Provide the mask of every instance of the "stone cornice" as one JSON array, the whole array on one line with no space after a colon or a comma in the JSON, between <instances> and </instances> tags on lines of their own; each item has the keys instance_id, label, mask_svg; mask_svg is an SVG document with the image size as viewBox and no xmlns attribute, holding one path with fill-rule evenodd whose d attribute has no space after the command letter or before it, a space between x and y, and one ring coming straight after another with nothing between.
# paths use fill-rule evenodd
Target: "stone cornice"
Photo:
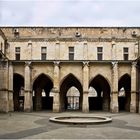
<instances>
[{"instance_id":1,"label":"stone cornice","mask_svg":"<svg viewBox=\"0 0 140 140\"><path fill-rule=\"evenodd\" d=\"M68 37L60 38L62 37L47 38L29 38L31 37L27 38L22 38L23 37L19 38L9 38L8 41L11 42L28 42L29 40L33 42L60 42L58 41L63 42L77 42L75 41L84 42L86 41L87 42L112 42L112 38L96 38L82 37L83 38L79 37L80 38L72 37ZM115 41L113 38L113 41L118 42L135 42L138 40L135 38L115 38Z\"/></svg>"},{"instance_id":2,"label":"stone cornice","mask_svg":"<svg viewBox=\"0 0 140 140\"><path fill-rule=\"evenodd\" d=\"M58 61L54 60L44 60L46 61L40 60L18 60L20 61L14 60L10 60L10 63L11 61L13 65L16 64L14 65L23 64L25 65L25 62L29 61L30 63L34 64L38 63L43 64L50 64L54 65L54 62L59 62L59 64L70 63L76 64L77 63L81 63L82 65L86 63L87 65L87 61L89 65L92 64L111 64L112 66L112 60L104 60L100 61L96 60L76 60L72 61L68 60L56 60ZM122 60L117 60L117 63L120 64L130 64L131 65L134 60L130 60L126 61Z\"/></svg>"}]
</instances>

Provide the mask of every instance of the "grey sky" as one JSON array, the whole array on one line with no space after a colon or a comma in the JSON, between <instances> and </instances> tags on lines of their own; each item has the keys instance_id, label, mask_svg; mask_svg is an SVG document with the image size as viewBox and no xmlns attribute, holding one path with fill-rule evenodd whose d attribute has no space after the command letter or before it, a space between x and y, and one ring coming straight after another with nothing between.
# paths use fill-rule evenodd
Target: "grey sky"
<instances>
[{"instance_id":1,"label":"grey sky","mask_svg":"<svg viewBox=\"0 0 140 140\"><path fill-rule=\"evenodd\" d=\"M34 26L88 26L140 26L140 0L0 0L0 25L3 26L17 25L20 26L29 26L27 25Z\"/></svg>"}]
</instances>

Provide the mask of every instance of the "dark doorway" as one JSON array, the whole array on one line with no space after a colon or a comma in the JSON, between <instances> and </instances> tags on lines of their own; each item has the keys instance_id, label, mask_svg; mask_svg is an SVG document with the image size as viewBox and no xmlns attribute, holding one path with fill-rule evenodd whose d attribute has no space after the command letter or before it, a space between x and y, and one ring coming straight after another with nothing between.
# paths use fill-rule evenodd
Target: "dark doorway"
<instances>
[{"instance_id":1,"label":"dark doorway","mask_svg":"<svg viewBox=\"0 0 140 140\"><path fill-rule=\"evenodd\" d=\"M119 110L122 111L130 111L130 107L131 93L130 95L131 89L131 77L127 74L126 74L122 76L119 81L119 91L118 100L119 104L118 102L119 106Z\"/></svg>"},{"instance_id":2,"label":"dark doorway","mask_svg":"<svg viewBox=\"0 0 140 140\"><path fill-rule=\"evenodd\" d=\"M82 94L83 92L81 83L79 81L73 74L69 74L63 81L60 87L60 99L61 107L61 111L70 110L70 109L75 110L81 110L82 108ZM71 108L69 103L68 99L69 100L67 92L68 92L68 90L72 87L73 87L77 89L80 95L79 94L77 98L76 96L73 98L72 97L71 95L71 99L73 99L75 98L76 101L73 101L71 103L73 102L73 105L76 105L76 109L74 106L72 109L72 104L71 104Z\"/></svg>"},{"instance_id":3,"label":"dark doorway","mask_svg":"<svg viewBox=\"0 0 140 140\"><path fill-rule=\"evenodd\" d=\"M49 77L44 74L40 74L42 75L39 75L37 79L34 81L33 88L33 109L37 111L44 110L52 110L53 104L53 98L50 94L50 92L53 87L53 83L50 79Z\"/></svg>"},{"instance_id":4,"label":"dark doorway","mask_svg":"<svg viewBox=\"0 0 140 140\"><path fill-rule=\"evenodd\" d=\"M92 87L90 87L89 90L89 97L88 95L89 103L89 110L102 110L102 96L103 95L102 91L100 97L96 90Z\"/></svg>"},{"instance_id":5,"label":"dark doorway","mask_svg":"<svg viewBox=\"0 0 140 140\"><path fill-rule=\"evenodd\" d=\"M14 74L13 81L13 91L14 89L13 95L14 107L14 111L23 111L24 109L24 80L23 76L22 76L19 74Z\"/></svg>"},{"instance_id":6,"label":"dark doorway","mask_svg":"<svg viewBox=\"0 0 140 140\"><path fill-rule=\"evenodd\" d=\"M96 91L97 95L94 97L89 97L89 110L100 110L109 111L110 109L110 87L107 81L103 76L99 75L97 75L90 83L89 87L93 87Z\"/></svg>"}]
</instances>

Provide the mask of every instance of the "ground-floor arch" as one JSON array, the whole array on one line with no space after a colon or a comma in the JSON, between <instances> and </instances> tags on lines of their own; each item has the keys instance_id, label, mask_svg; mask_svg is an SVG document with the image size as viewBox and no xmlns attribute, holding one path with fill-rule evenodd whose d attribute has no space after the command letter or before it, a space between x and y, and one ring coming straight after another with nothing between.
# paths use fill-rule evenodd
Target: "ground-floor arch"
<instances>
[{"instance_id":1,"label":"ground-floor arch","mask_svg":"<svg viewBox=\"0 0 140 140\"><path fill-rule=\"evenodd\" d=\"M91 89L91 87L94 88L94 92L97 94L94 96L89 96L89 110L100 110L109 111L110 109L110 93L111 91L110 86L107 80L101 75L97 75L96 77L92 79L89 85L89 89Z\"/></svg>"},{"instance_id":2,"label":"ground-floor arch","mask_svg":"<svg viewBox=\"0 0 140 140\"><path fill-rule=\"evenodd\" d=\"M50 93L51 93L52 87L53 89L53 83L52 81L48 76L44 74L40 74L36 79L33 84L33 109L37 111L42 110L52 110L53 104L53 98Z\"/></svg>"},{"instance_id":3,"label":"ground-floor arch","mask_svg":"<svg viewBox=\"0 0 140 140\"><path fill-rule=\"evenodd\" d=\"M130 107L131 95L131 77L127 74L123 75L119 80L119 84L118 85L119 89L118 96L118 100L119 110L122 111L120 110L130 111Z\"/></svg>"},{"instance_id":4,"label":"ground-floor arch","mask_svg":"<svg viewBox=\"0 0 140 140\"><path fill-rule=\"evenodd\" d=\"M82 86L78 79L72 74L70 74L66 76L61 84L60 89L60 110L62 111L67 110L70 106L69 97L69 93L68 93L71 88L76 89L71 91L75 91L73 92L77 91L79 94L79 95L75 93L73 93L74 96L75 94L77 95L72 97L72 92L71 94L71 98L70 96L71 99L74 98L72 99L76 101L73 101L73 105L76 105L76 109L75 107L69 109L76 110L81 110L82 108L82 107L83 91Z\"/></svg>"},{"instance_id":5,"label":"ground-floor arch","mask_svg":"<svg viewBox=\"0 0 140 140\"><path fill-rule=\"evenodd\" d=\"M13 76L13 97L14 111L23 111L24 109L24 77L22 75L15 73Z\"/></svg>"}]
</instances>

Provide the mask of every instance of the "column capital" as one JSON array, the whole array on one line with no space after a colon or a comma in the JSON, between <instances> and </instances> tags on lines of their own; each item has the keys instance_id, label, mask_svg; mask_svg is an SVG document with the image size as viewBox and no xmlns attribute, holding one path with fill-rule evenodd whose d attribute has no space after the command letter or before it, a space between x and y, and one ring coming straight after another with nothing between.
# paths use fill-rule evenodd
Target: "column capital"
<instances>
[{"instance_id":1,"label":"column capital","mask_svg":"<svg viewBox=\"0 0 140 140\"><path fill-rule=\"evenodd\" d=\"M113 45L115 45L116 43L113 39L111 43Z\"/></svg>"},{"instance_id":2,"label":"column capital","mask_svg":"<svg viewBox=\"0 0 140 140\"><path fill-rule=\"evenodd\" d=\"M135 61L132 62L132 67L136 67L137 66L137 62Z\"/></svg>"},{"instance_id":3,"label":"column capital","mask_svg":"<svg viewBox=\"0 0 140 140\"><path fill-rule=\"evenodd\" d=\"M54 61L53 64L54 62L54 66L58 66L59 68L60 62L61 61Z\"/></svg>"},{"instance_id":4,"label":"column capital","mask_svg":"<svg viewBox=\"0 0 140 140\"><path fill-rule=\"evenodd\" d=\"M83 44L86 45L87 45L87 41L84 41Z\"/></svg>"},{"instance_id":5,"label":"column capital","mask_svg":"<svg viewBox=\"0 0 140 140\"><path fill-rule=\"evenodd\" d=\"M25 61L25 66L31 67L31 61Z\"/></svg>"},{"instance_id":6,"label":"column capital","mask_svg":"<svg viewBox=\"0 0 140 140\"><path fill-rule=\"evenodd\" d=\"M86 66L90 67L89 66L89 61L83 61L83 67Z\"/></svg>"},{"instance_id":7,"label":"column capital","mask_svg":"<svg viewBox=\"0 0 140 140\"><path fill-rule=\"evenodd\" d=\"M58 40L57 39L56 44L60 44L60 41Z\"/></svg>"},{"instance_id":8,"label":"column capital","mask_svg":"<svg viewBox=\"0 0 140 140\"><path fill-rule=\"evenodd\" d=\"M11 61L9 61L9 66L12 66L13 65Z\"/></svg>"},{"instance_id":9,"label":"column capital","mask_svg":"<svg viewBox=\"0 0 140 140\"><path fill-rule=\"evenodd\" d=\"M138 41L137 42L136 40L135 45L138 45Z\"/></svg>"},{"instance_id":10,"label":"column capital","mask_svg":"<svg viewBox=\"0 0 140 140\"><path fill-rule=\"evenodd\" d=\"M118 65L118 61L112 61L111 63L113 68Z\"/></svg>"}]
</instances>

